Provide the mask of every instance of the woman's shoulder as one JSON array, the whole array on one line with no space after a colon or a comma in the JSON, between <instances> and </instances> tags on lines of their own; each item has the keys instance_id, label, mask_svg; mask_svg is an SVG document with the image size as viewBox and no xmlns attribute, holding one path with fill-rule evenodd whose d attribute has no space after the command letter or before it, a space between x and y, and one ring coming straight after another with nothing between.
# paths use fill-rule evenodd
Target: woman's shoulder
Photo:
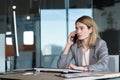
<instances>
[{"instance_id":1,"label":"woman's shoulder","mask_svg":"<svg viewBox=\"0 0 120 80\"><path fill-rule=\"evenodd\" d=\"M102 39L97 39L96 46L99 46L106 45L106 41Z\"/></svg>"},{"instance_id":2,"label":"woman's shoulder","mask_svg":"<svg viewBox=\"0 0 120 80\"><path fill-rule=\"evenodd\" d=\"M106 41L102 39L97 39L97 43L103 44L101 43L106 43Z\"/></svg>"}]
</instances>

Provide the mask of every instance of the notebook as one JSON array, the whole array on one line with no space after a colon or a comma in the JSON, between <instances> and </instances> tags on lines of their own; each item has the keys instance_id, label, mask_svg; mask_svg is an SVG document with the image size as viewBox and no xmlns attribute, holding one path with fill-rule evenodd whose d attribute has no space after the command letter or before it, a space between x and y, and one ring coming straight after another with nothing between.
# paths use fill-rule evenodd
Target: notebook
<instances>
[{"instance_id":1,"label":"notebook","mask_svg":"<svg viewBox=\"0 0 120 80\"><path fill-rule=\"evenodd\" d=\"M89 73L69 73L67 74L60 74L56 76L58 76L66 78L71 78L84 77L88 77L101 76L105 76L103 74L99 74Z\"/></svg>"},{"instance_id":2,"label":"notebook","mask_svg":"<svg viewBox=\"0 0 120 80\"><path fill-rule=\"evenodd\" d=\"M76 70L66 69L62 69L50 68L34 68L36 71L41 72L45 71L46 72L54 72L67 73L79 73L84 71Z\"/></svg>"}]
</instances>

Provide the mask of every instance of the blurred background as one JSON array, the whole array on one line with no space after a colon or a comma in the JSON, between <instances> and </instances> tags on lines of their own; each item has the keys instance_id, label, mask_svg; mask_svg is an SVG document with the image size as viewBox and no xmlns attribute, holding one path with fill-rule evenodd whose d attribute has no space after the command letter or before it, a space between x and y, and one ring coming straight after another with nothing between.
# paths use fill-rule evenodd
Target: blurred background
<instances>
[{"instance_id":1,"label":"blurred background","mask_svg":"<svg viewBox=\"0 0 120 80\"><path fill-rule=\"evenodd\" d=\"M0 0L0 34L5 34L5 47L6 59L7 61L12 60L14 65L13 67L16 69L21 69L38 67L57 68L57 62L58 58L66 43L67 39L67 37L71 31L75 30L75 23L76 19L84 15L87 15L93 17L96 22L98 26L101 37L106 41L109 49L109 54L112 55L119 55L120 53L120 19L120 9L119 11L120 5L120 0ZM16 22L17 34L18 42L19 56L16 56L15 39L14 18L14 11L15 13Z\"/></svg>"}]
</instances>

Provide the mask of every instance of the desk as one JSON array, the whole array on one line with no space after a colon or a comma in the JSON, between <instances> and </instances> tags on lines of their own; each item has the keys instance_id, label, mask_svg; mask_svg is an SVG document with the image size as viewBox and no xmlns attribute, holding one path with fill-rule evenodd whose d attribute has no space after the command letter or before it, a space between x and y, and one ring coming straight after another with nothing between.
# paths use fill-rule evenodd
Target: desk
<instances>
[{"instance_id":1,"label":"desk","mask_svg":"<svg viewBox=\"0 0 120 80\"><path fill-rule=\"evenodd\" d=\"M104 76L89 77L85 77L73 78L65 78L57 76L56 75L60 73L55 73L51 72L53 73L49 72L40 72L40 73L36 75L32 74L28 75L23 75L24 73L11 74L5 75L0 75L0 80L8 80L6 79L11 80L9 79L14 80L82 80L80 79L84 80L88 80L89 78L89 80L102 79L111 78L115 77L119 77L119 79L116 78L116 79L115 78L110 80L115 80L117 79L118 80L120 79L120 73L116 73L106 72L84 72L87 73L98 73L96 74L100 73L98 74L104 74Z\"/></svg>"}]
</instances>

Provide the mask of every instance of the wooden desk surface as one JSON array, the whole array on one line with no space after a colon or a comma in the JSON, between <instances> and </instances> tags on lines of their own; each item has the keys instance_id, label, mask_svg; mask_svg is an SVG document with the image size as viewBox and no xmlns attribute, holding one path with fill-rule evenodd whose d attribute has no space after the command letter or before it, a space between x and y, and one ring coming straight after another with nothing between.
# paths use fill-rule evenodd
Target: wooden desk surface
<instances>
[{"instance_id":1,"label":"wooden desk surface","mask_svg":"<svg viewBox=\"0 0 120 80\"><path fill-rule=\"evenodd\" d=\"M34 74L27 75L23 75L24 73L11 74L5 75L0 75L0 79L3 78L11 79L15 80L13 79L26 80L80 80L80 79L84 80L88 80L89 79L90 80L101 79L105 78L103 79L107 78L120 77L120 73L116 73L106 72L84 72L87 73L98 73L96 74L100 73L98 74L104 74L104 76L89 77L85 77L71 78L65 78L57 76L56 75L60 73L53 73L47 72L49 73L45 72L40 72L40 73L36 75Z\"/></svg>"}]
</instances>

